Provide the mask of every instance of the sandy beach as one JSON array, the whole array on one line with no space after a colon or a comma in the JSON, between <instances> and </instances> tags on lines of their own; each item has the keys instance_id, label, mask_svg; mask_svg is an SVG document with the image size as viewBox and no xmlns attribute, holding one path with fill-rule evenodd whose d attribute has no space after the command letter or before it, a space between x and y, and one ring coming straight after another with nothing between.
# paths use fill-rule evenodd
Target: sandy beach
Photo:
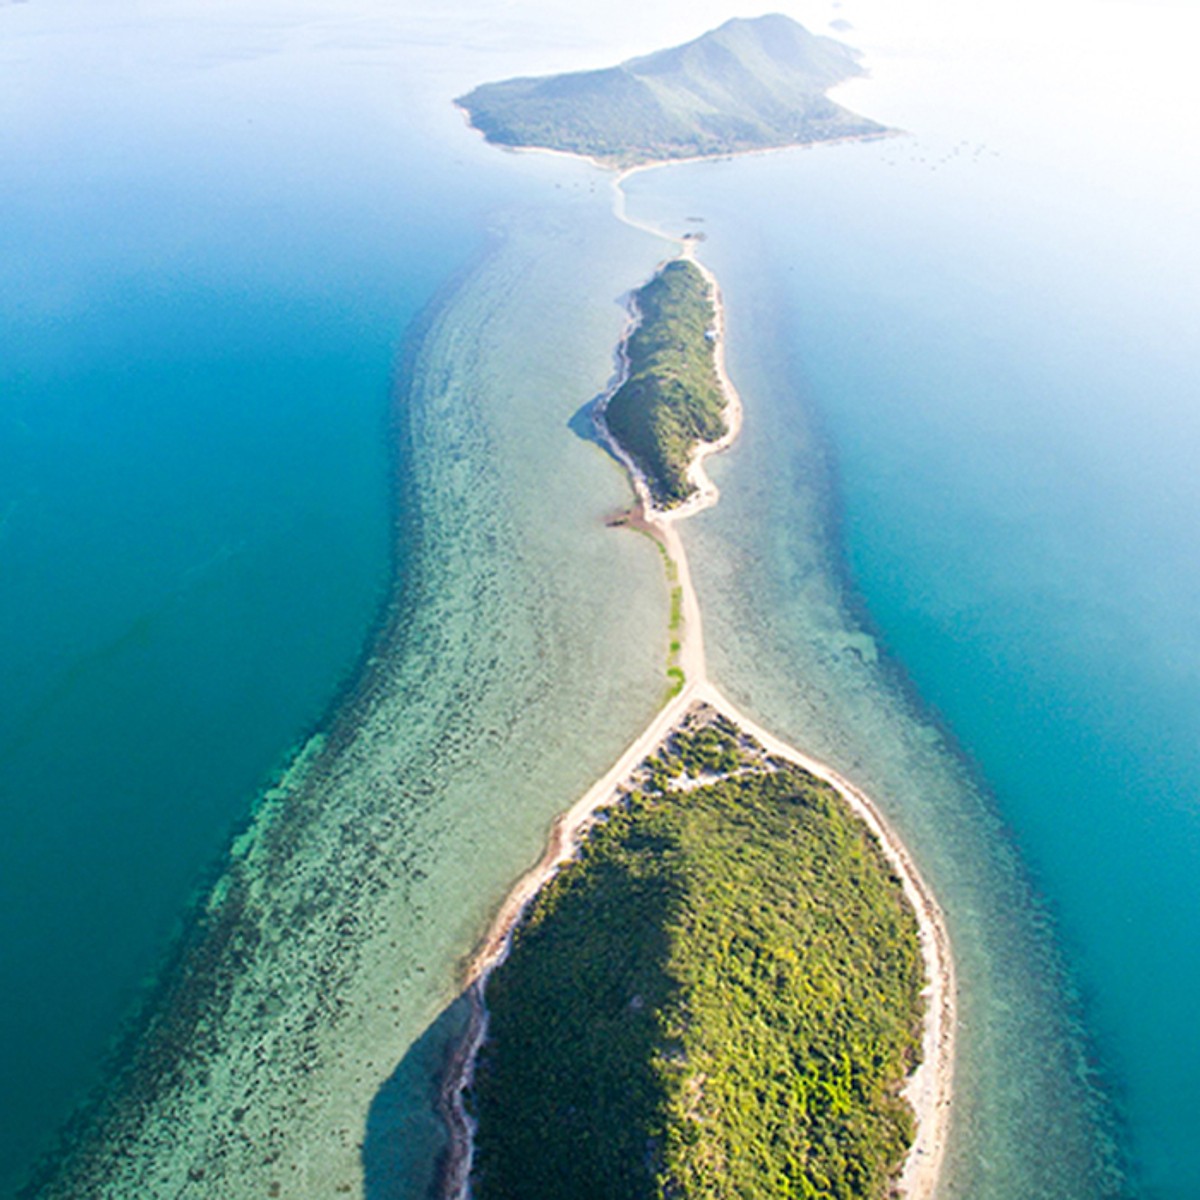
<instances>
[{"instance_id":1,"label":"sandy beach","mask_svg":"<svg viewBox=\"0 0 1200 1200\"><path fill-rule=\"evenodd\" d=\"M627 366L624 337L618 351L618 371L595 413L597 429L628 471L640 503L640 524L660 539L674 563L683 598L679 661L686 683L605 774L554 823L542 858L511 890L467 968L465 983L470 1009L467 1030L453 1052L444 1077L439 1106L451 1136L439 1194L447 1200L464 1200L469 1194L474 1126L464 1102L479 1050L487 1036L486 986L489 975L506 959L513 932L530 902L563 864L574 857L596 814L619 798L624 784L643 760L656 751L693 707L704 703L733 721L774 755L786 759L833 786L878 839L917 916L927 983L922 1062L903 1087L917 1119L917 1133L897 1183L899 1194L910 1200L927 1200L934 1196L947 1141L952 1098L954 1050L955 986L949 939L941 910L909 854L874 802L840 774L765 730L728 701L708 677L701 614L677 522L716 503L720 494L704 469L707 458L732 444L741 428L744 408L725 366L725 307L714 276L695 259L696 239L673 239L703 273L711 288L716 316L715 364L726 399L727 434L718 441L698 446L688 470L697 491L686 503L666 511L655 506L643 474L608 433L603 417L606 402L624 382ZM632 224L619 201L614 206L619 218ZM616 180L616 194L623 199L620 183L628 171ZM632 313L626 336L637 319Z\"/></svg>"}]
</instances>

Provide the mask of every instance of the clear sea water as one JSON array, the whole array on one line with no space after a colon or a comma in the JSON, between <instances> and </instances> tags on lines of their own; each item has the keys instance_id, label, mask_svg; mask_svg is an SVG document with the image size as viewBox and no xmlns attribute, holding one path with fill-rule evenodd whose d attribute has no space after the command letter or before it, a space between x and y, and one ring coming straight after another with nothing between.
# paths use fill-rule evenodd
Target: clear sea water
<instances>
[{"instance_id":1,"label":"clear sea water","mask_svg":"<svg viewBox=\"0 0 1200 1200\"><path fill-rule=\"evenodd\" d=\"M459 163L434 158L419 189L409 181L435 132L396 119L408 101L383 29L338 23L314 5L199 20L180 5L149 20L137 4L0 7L0 129L4 206L0 232L0 779L5 831L0 859L0 1179L55 1127L78 1090L93 1081L101 1052L153 968L189 898L272 770L317 722L353 669L385 597L392 551L388 419L399 352L408 322L485 240L480 207Z\"/></svg>"},{"instance_id":2,"label":"clear sea water","mask_svg":"<svg viewBox=\"0 0 1200 1200\"><path fill-rule=\"evenodd\" d=\"M626 487L571 418L607 382L623 292L651 271L664 246L611 220L604 177L579 163L497 154L466 133L446 100L482 78L608 61L715 24L727 10L612 14L259 0L237 11L36 2L0 8L0 138L6 202L0 233L0 748L5 829L0 856L0 1191L53 1135L181 925L184 951L160 994L191 1033L161 1017L49 1194L222 1194L284 1183L318 1195L345 1185L377 1198L420 1195L438 1146L427 1082L451 1027L456 964L560 812L638 731L662 693L664 585L651 549L602 525ZM838 8L876 68L846 99L913 137L646 174L630 183L634 212L704 232L729 303L731 366L748 402L744 442L718 467L723 503L688 532L716 677L740 703L872 788L904 832L947 907L964 986L961 1078L948 1196L1193 1196L1200 1187L1200 1042L1192 1025L1200 947L1197 710L1196 257L1181 72L1187 8L1078 5L971 28L931 3L916 23L850 0ZM189 907L264 783L317 728L304 761L261 806L201 921ZM1120 60L1142 104L1093 88ZM817 29L835 10L795 11ZM1012 88L1016 53L1035 64Z\"/></svg>"},{"instance_id":3,"label":"clear sea water","mask_svg":"<svg viewBox=\"0 0 1200 1200\"><path fill-rule=\"evenodd\" d=\"M908 139L652 173L632 181L633 212L677 228L698 215L730 304L732 370L747 388L745 442L716 468L726 499L693 535L718 678L761 715L860 777L889 804L946 904L966 989L960 1123L973 1131L953 1156L954 1195L1101 1195L1093 1163L1125 1158L1131 1192L1179 1199L1200 1192L1200 1037L1192 1015L1200 987L1200 747L1199 494L1195 464L1200 438L1200 248L1193 206L1195 165L1174 154L1194 132L1195 106L1166 44L1186 40L1194 19L1184 9L1158 10L1153 21L1123 5L1041 22L1034 36L997 25L987 54L972 31L941 30L943 48L958 31L971 58L945 61L894 28L873 80L846 90L849 101L914 133ZM980 820L959 827L965 797L943 806L936 769L896 717L842 615L847 606L877 638L893 693L916 702L917 720L960 756L982 797ZM1114 1120L1098 1144L1071 1127L1071 1035ZM1023 36L1034 48L1019 104L996 101L1013 82L1007 50ZM1090 84L1120 60L1145 94L1106 99ZM833 535L832 563L812 549L810 523ZM841 606L822 587L829 571L845 582ZM1022 876L1034 889L1027 930L1012 916L1028 903ZM1144 114L1160 103L1162 126L1148 133ZM1020 873L998 849L1005 841L1020 851ZM999 1090L989 1074L1017 1076Z\"/></svg>"}]
</instances>

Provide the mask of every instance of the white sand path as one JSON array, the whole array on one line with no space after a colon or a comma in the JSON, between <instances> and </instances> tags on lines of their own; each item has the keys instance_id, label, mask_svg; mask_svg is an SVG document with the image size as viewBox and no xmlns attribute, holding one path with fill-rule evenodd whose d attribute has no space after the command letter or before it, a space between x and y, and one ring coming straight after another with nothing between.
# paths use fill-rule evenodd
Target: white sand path
<instances>
[{"instance_id":1,"label":"white sand path","mask_svg":"<svg viewBox=\"0 0 1200 1200\"><path fill-rule=\"evenodd\" d=\"M720 493L705 471L705 459L731 445L741 427L744 406L725 368L725 307L714 276L696 257L696 239L675 238L628 216L622 182L631 172L624 172L614 182L614 212L621 221L679 245L679 254L696 263L710 284L716 315L715 363L726 397L727 435L697 449L688 472L697 490L687 502L669 511L655 508L644 476L620 447L610 440L610 447L628 469L641 504L645 523L660 538L674 564L682 597L678 663L685 675L685 684L605 774L554 825L542 858L511 890L469 967L466 981L471 1007L469 1027L446 1074L441 1107L451 1131L451 1147L441 1194L451 1200L468 1200L474 1126L462 1099L470 1085L475 1058L487 1034L487 1012L483 997L488 975L506 958L514 930L528 904L564 863L574 857L595 813L616 801L633 771L660 746L693 706L703 702L727 717L774 755L788 760L833 786L876 836L918 918L920 942L927 978L922 1061L903 1089L916 1114L917 1132L898 1181L898 1193L910 1200L930 1200L935 1194L947 1143L952 1098L955 1016L955 982L949 940L943 915L909 853L872 800L832 768L779 739L734 706L708 676L701 613L678 523L717 502ZM622 382L625 365L623 356L616 380L599 406L598 429L607 436L602 420L604 404Z\"/></svg>"}]
</instances>

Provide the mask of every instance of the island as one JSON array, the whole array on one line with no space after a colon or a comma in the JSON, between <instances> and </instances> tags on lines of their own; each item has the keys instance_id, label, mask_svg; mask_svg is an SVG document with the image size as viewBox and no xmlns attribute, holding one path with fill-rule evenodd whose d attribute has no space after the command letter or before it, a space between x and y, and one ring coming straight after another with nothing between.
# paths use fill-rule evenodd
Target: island
<instances>
[{"instance_id":1,"label":"island","mask_svg":"<svg viewBox=\"0 0 1200 1200\"><path fill-rule=\"evenodd\" d=\"M630 295L630 325L618 348L616 378L594 413L598 430L631 476L635 505L610 524L632 528L655 541L667 569L670 690L658 715L606 774L555 823L540 861L514 885L465 972L468 1019L446 1062L437 1104L449 1136L437 1190L440 1200L516 1200L525 1196L665 1200L792 1196L823 1200L932 1197L946 1145L954 1049L953 967L942 913L910 856L872 800L834 771L771 734L731 703L708 677L701 614L679 525L719 497L704 468L706 457L730 445L739 428L742 403L724 368L724 308L712 273L695 260L696 240L681 236L677 253Z\"/></svg>"},{"instance_id":2,"label":"island","mask_svg":"<svg viewBox=\"0 0 1200 1200\"><path fill-rule=\"evenodd\" d=\"M397 475L397 526L423 547L381 627L345 700L263 795L160 974L102 1092L23 1194L37 1199L430 1194L437 1139L431 1093L446 1136L435 1189L444 1200L778 1197L932 1200L947 1145L954 1069L954 970L947 930L936 899L879 805L842 774L766 729L709 676L701 608L681 527L719 499L705 460L735 444L745 408L725 368L725 305L694 228L676 236L627 217L622 182L638 166L884 132L828 100L828 88L861 72L854 52L778 16L732 21L688 44L602 71L484 85L461 102L492 142L587 154L612 173L615 214L646 239L610 386L591 408L594 436L575 419L556 425L602 443L627 473L633 501L618 514L591 514L651 541L664 569L661 636L635 640L666 660L656 712L650 669L560 690L551 645L579 627L567 622L510 629L507 607L535 574L500 569L503 554L522 555L521 532L558 516L536 489L574 460L536 451L512 490L494 492L514 445L498 431L509 375L485 369L498 353L520 364L521 322L490 323L525 278L507 267L419 331L418 360L396 412L402 447L430 447L428 471ZM488 842L513 820L508 807L544 781L577 777L540 768L590 742L594 721L625 678L645 687L647 723L587 791L538 798L553 819L540 857L512 881L510 851ZM474 870L497 906L477 931L465 884ZM597 389L583 362L577 395L552 398L564 418ZM538 724L565 695L587 705ZM566 610L534 596L522 618ZM529 559L550 570L558 534ZM478 336L481 359L457 374Z\"/></svg>"},{"instance_id":3,"label":"island","mask_svg":"<svg viewBox=\"0 0 1200 1200\"><path fill-rule=\"evenodd\" d=\"M469 1101L478 1122L471 1194L475 1200L657 1198L887 1197L913 1137L913 1116L899 1089L920 1056L923 972L917 921L877 841L830 785L765 749L712 707L697 704L590 828L578 853L535 898L515 931L510 954L488 983L489 1028Z\"/></svg>"},{"instance_id":4,"label":"island","mask_svg":"<svg viewBox=\"0 0 1200 1200\"><path fill-rule=\"evenodd\" d=\"M734 19L684 45L638 57L611 68L483 84L455 101L488 141L504 146L551 149L590 157L609 166L632 167L653 162L724 155L843 139L877 136L890 132L885 126L850 111L828 98L827 91L837 84L862 74L856 51L835 39L814 35L785 15L772 14L753 19Z\"/></svg>"},{"instance_id":5,"label":"island","mask_svg":"<svg viewBox=\"0 0 1200 1200\"><path fill-rule=\"evenodd\" d=\"M684 258L671 260L630 298L633 324L619 351L622 367L620 386L603 402L598 415L618 449L626 454L639 473L655 507L670 508L685 501L699 490L691 475L692 458L701 442L717 443L730 432L725 413L727 404L715 362L716 312L708 280L692 260Z\"/></svg>"}]
</instances>

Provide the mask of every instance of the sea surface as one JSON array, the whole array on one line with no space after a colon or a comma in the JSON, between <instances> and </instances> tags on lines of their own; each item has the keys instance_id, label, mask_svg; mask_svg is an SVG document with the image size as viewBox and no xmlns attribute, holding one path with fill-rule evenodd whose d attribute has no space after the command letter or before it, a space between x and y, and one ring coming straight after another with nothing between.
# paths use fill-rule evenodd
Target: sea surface
<instances>
[{"instance_id":1,"label":"sea surface","mask_svg":"<svg viewBox=\"0 0 1200 1200\"><path fill-rule=\"evenodd\" d=\"M440 1146L429 1081L456 1021L455 972L490 913L561 812L636 735L664 694L666 588L651 545L603 524L629 491L578 415L610 378L625 292L652 271L667 246L612 219L608 177L585 164L487 149L447 102L481 79L607 62L703 31L733 9L611 11L262 0L219 14L188 0L161 8L36 1L0 7L0 154L5 162L0 253L0 971L0 1194L10 1193L36 1153L57 1145L45 1195L203 1195L300 1187L302 1194L422 1195ZM847 19L874 72L844 99L908 137L651 172L628 181L632 212L673 232L700 231L729 303L730 367L748 408L742 443L713 469L724 498L687 529L714 676L739 705L868 787L899 826L946 908L963 986L960 1078L947 1196L1194 1196L1200 1188L1200 1042L1191 1012L1200 989L1200 760L1194 739L1200 707L1197 262L1184 52L1194 31L1184 5L1077 4L973 18L929 2L910 20L879 4L789 8L812 28ZM55 1141L68 1112L101 1078L105 1084L64 1143ZM1137 103L1102 83L1118 74L1136 81Z\"/></svg>"},{"instance_id":2,"label":"sea surface","mask_svg":"<svg viewBox=\"0 0 1200 1200\"><path fill-rule=\"evenodd\" d=\"M0 139L5 217L0 224L0 575L0 979L0 1179L9 1184L95 1078L106 1047L145 987L181 918L261 788L319 721L352 676L386 600L393 558L391 408L406 327L487 239L484 211L505 200L505 182L470 184L464 162L427 153L441 133L415 119L393 27L320 5L247 5L218 19L177 4L149 18L138 4L0 6Z\"/></svg>"},{"instance_id":3,"label":"sea surface","mask_svg":"<svg viewBox=\"0 0 1200 1200\"><path fill-rule=\"evenodd\" d=\"M911 133L894 140L651 172L630 181L631 213L669 228L699 228L729 304L731 374L743 386L748 416L742 444L712 469L724 500L689 531L716 679L760 718L862 781L892 813L946 907L963 986L963 1037L950 1195L1094 1196L1119 1191L1180 1200L1200 1193L1200 1039L1193 1013L1200 986L1200 742L1200 486L1194 464L1200 440L1200 251L1192 206L1196 167L1174 153L1191 134L1196 108L1162 48L1192 28L1183 10L1158 10L1152 23L1125 6L1084 8L1028 31L944 28L930 40L964 56L947 60L879 14L874 80L844 89L845 101ZM1093 81L1119 64L1146 88L1141 102L1103 97ZM1027 62L1019 102L1002 103L1015 61ZM1162 128L1146 132L1146 105L1162 114Z\"/></svg>"}]
</instances>

